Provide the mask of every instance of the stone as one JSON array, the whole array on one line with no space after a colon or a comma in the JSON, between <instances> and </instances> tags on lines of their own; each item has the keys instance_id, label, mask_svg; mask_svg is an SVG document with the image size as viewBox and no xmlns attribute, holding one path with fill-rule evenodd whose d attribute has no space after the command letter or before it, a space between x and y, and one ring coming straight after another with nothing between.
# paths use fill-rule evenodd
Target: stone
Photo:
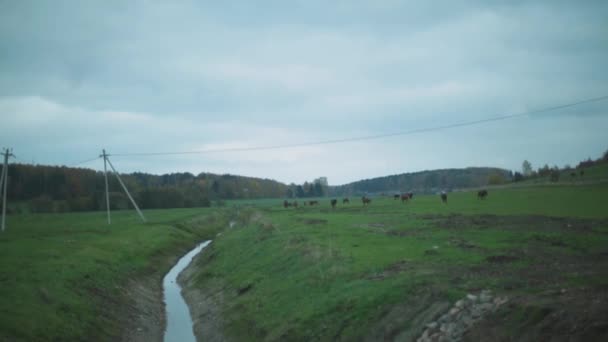
<instances>
[{"instance_id":1,"label":"stone","mask_svg":"<svg viewBox=\"0 0 608 342\"><path fill-rule=\"evenodd\" d=\"M494 305L490 303L483 303L478 306L481 311L484 312L492 311L494 309Z\"/></svg>"},{"instance_id":2,"label":"stone","mask_svg":"<svg viewBox=\"0 0 608 342\"><path fill-rule=\"evenodd\" d=\"M485 293L483 293L479 296L479 300L483 303L491 302L492 298L489 294Z\"/></svg>"},{"instance_id":3,"label":"stone","mask_svg":"<svg viewBox=\"0 0 608 342\"><path fill-rule=\"evenodd\" d=\"M475 301L479 298L478 297L472 294L467 294L466 298L471 301Z\"/></svg>"},{"instance_id":4,"label":"stone","mask_svg":"<svg viewBox=\"0 0 608 342\"><path fill-rule=\"evenodd\" d=\"M450 308L449 315L453 316L457 314L459 311L460 313L460 309L455 307L451 309Z\"/></svg>"},{"instance_id":5,"label":"stone","mask_svg":"<svg viewBox=\"0 0 608 342\"><path fill-rule=\"evenodd\" d=\"M461 309L465 307L465 301L463 300L459 300L455 303L455 307L460 308L461 308Z\"/></svg>"},{"instance_id":6,"label":"stone","mask_svg":"<svg viewBox=\"0 0 608 342\"><path fill-rule=\"evenodd\" d=\"M466 315L467 316L463 316L461 320L462 324L466 326L467 327L469 327L473 325L474 321L470 316Z\"/></svg>"},{"instance_id":7,"label":"stone","mask_svg":"<svg viewBox=\"0 0 608 342\"><path fill-rule=\"evenodd\" d=\"M429 329L425 329L425 330L422 335L421 338L424 339L428 339L429 335Z\"/></svg>"},{"instance_id":8,"label":"stone","mask_svg":"<svg viewBox=\"0 0 608 342\"><path fill-rule=\"evenodd\" d=\"M427 324L426 325L427 328L432 330L437 328L440 325L436 322L432 322Z\"/></svg>"}]
</instances>

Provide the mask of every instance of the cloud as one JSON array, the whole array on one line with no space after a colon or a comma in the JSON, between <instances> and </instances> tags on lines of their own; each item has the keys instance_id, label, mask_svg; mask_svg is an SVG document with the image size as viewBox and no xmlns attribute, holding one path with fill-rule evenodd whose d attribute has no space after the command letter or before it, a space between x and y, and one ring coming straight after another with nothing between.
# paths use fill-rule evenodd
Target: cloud
<instances>
[{"instance_id":1,"label":"cloud","mask_svg":"<svg viewBox=\"0 0 608 342\"><path fill-rule=\"evenodd\" d=\"M164 2L138 0L89 3L24 1L3 3L0 18L0 143L12 145L30 160L49 163L65 163L91 158L102 148L117 152L186 151L221 146L265 146L391 133L510 114L608 94L608 44L605 2L574 3L547 1L490 3L441 1L420 3L396 1L282 1L201 3L196 1ZM601 127L605 127L606 104L596 103L517 120L435 134L425 134L354 144L328 145L293 149L163 158L121 159L125 170L160 172L183 170L225 172L268 176L287 181L301 181L326 174L334 182L428 168L490 164L515 168L525 158L574 164L576 158L601 153L603 146ZM569 148L554 149L556 142Z\"/></svg>"}]
</instances>

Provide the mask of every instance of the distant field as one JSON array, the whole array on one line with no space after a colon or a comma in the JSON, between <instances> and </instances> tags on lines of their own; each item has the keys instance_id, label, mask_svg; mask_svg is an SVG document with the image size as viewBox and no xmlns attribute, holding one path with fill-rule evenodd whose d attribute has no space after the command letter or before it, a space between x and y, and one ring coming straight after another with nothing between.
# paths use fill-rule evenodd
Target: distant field
<instances>
[{"instance_id":1,"label":"distant field","mask_svg":"<svg viewBox=\"0 0 608 342\"><path fill-rule=\"evenodd\" d=\"M124 332L125 324L131 314L132 300L128 295L128 283L144 276L158 283L176 258L203 239L211 237L226 224L221 212L214 209L177 209L171 210L144 211L150 223L143 224L133 211L113 212L113 225L107 226L105 212L62 214L12 215L8 217L8 229L0 235L0 341L88 340L93 341L102 340L111 341L119 339Z\"/></svg>"},{"instance_id":2,"label":"distant field","mask_svg":"<svg viewBox=\"0 0 608 342\"><path fill-rule=\"evenodd\" d=\"M499 317L510 324L498 324L493 334L544 340L542 324L587 327L595 339L608 326L606 309L591 305L594 300L605 299L608 286L608 214L605 199L608 195L608 184L590 186L532 187L492 190L486 200L480 200L471 192L449 194L448 204L442 204L437 196L420 196L406 204L387 198L375 198L369 207L363 207L359 198L332 211L327 198L318 207L282 208L280 200L260 202L257 208L241 209L235 227L223 233L197 261L195 273L189 280L189 287L211 296L222 313L222 333L231 339L302 340L366 339L377 340L388 338L414 339L422 332L421 327L439 314L437 310L471 292L488 289L511 298L510 307ZM543 322L566 305L569 311L554 322ZM554 296L564 289L568 295ZM594 324L601 330L588 327ZM569 300L581 305L570 305Z\"/></svg>"}]
</instances>

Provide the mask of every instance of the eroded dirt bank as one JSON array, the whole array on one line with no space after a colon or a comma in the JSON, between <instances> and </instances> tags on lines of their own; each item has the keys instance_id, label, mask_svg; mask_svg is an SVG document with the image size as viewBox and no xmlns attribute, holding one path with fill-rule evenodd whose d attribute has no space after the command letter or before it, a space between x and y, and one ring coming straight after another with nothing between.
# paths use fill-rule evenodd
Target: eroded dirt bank
<instances>
[{"instance_id":1,"label":"eroded dirt bank","mask_svg":"<svg viewBox=\"0 0 608 342\"><path fill-rule=\"evenodd\" d=\"M221 290L210 293L205 293L194 284L194 278L198 263L200 262L203 255L214 246L210 246L197 255L192 261L189 266L182 271L178 278L178 282L182 288L182 294L190 310L191 317L194 325L193 330L198 341L223 341L227 340L222 331L221 306L223 299L223 291Z\"/></svg>"},{"instance_id":2,"label":"eroded dirt bank","mask_svg":"<svg viewBox=\"0 0 608 342\"><path fill-rule=\"evenodd\" d=\"M165 311L162 290L162 278L155 276L148 276L131 282L127 289L127 297L131 299L127 306L125 315L127 324L121 340L125 342L133 341L136 342L143 342L147 341L156 342L162 342L166 323L164 311Z\"/></svg>"}]
</instances>

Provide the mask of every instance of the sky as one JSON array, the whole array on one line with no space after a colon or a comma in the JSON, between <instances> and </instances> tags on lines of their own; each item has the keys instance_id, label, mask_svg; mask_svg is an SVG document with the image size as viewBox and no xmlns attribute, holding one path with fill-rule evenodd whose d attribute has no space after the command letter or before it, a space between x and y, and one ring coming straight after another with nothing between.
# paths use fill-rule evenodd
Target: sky
<instances>
[{"instance_id":1,"label":"sky","mask_svg":"<svg viewBox=\"0 0 608 342\"><path fill-rule=\"evenodd\" d=\"M255 151L146 156L124 156L118 154L198 151L284 145L402 132L520 113L608 95L608 1L397 1L393 0L307 1L88 1L0 0L0 147L13 147L15 162L71 166L98 156L105 148L119 172L139 171L157 174L175 172L234 174L301 183L323 176L336 185L367 178L432 169L483 166L520 170L524 159L534 166L575 164L582 159L599 157L608 147L608 101L600 101L554 111L464 127L362 141ZM104 165L99 158L78 166L99 169Z\"/></svg>"}]
</instances>

